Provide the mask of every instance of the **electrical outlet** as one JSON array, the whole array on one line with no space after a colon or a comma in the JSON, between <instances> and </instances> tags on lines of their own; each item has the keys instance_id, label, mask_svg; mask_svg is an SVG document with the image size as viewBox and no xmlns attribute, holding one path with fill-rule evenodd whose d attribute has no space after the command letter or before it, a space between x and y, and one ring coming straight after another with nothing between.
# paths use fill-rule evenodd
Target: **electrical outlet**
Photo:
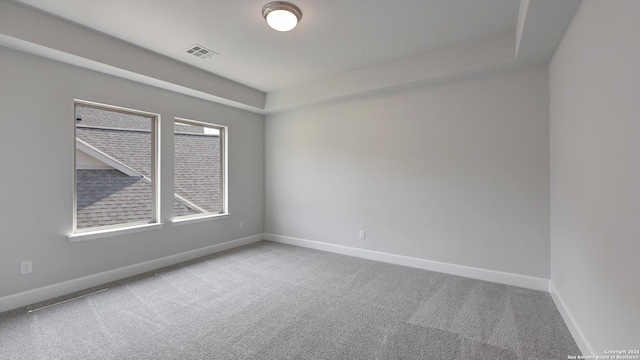
<instances>
[{"instance_id":1,"label":"electrical outlet","mask_svg":"<svg viewBox=\"0 0 640 360\"><path fill-rule=\"evenodd\" d=\"M359 239L364 239L366 238L366 234L365 230L360 230L359 233Z\"/></svg>"},{"instance_id":2,"label":"electrical outlet","mask_svg":"<svg viewBox=\"0 0 640 360\"><path fill-rule=\"evenodd\" d=\"M244 223L245 222L241 221L239 223L239 229L243 229L244 227Z\"/></svg>"},{"instance_id":3,"label":"electrical outlet","mask_svg":"<svg viewBox=\"0 0 640 360\"><path fill-rule=\"evenodd\" d=\"M33 267L32 260L28 260L26 261L22 261L20 264L20 274L23 275L29 274L33 272Z\"/></svg>"}]
</instances>

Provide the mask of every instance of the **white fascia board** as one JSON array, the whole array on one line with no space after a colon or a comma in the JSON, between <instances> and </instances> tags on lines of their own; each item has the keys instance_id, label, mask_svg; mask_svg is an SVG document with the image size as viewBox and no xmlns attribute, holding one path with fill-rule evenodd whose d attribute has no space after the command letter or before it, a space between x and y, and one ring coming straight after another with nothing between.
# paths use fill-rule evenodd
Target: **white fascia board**
<instances>
[{"instance_id":1,"label":"white fascia board","mask_svg":"<svg viewBox=\"0 0 640 360\"><path fill-rule=\"evenodd\" d=\"M96 159L129 176L134 177L142 177L143 175L137 172L131 168L122 163L97 149L84 141L76 138L76 149Z\"/></svg>"},{"instance_id":2,"label":"white fascia board","mask_svg":"<svg viewBox=\"0 0 640 360\"><path fill-rule=\"evenodd\" d=\"M182 196L176 193L174 193L174 198L179 202L186 206L198 211L202 213L208 213L210 212L206 210L192 202L188 200Z\"/></svg>"}]
</instances>

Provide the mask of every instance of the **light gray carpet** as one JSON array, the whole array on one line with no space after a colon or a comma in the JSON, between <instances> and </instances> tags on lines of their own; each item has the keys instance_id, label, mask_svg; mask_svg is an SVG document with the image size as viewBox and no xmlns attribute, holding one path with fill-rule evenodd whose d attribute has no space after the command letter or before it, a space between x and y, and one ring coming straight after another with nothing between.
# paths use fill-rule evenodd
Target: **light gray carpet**
<instances>
[{"instance_id":1,"label":"light gray carpet","mask_svg":"<svg viewBox=\"0 0 640 360\"><path fill-rule=\"evenodd\" d=\"M29 313L24 309L0 314L0 359L332 359L566 359L568 355L580 355L579 351L548 294L541 292L268 242L261 242L143 276L107 285L109 289ZM37 306L51 305L51 301Z\"/></svg>"}]
</instances>

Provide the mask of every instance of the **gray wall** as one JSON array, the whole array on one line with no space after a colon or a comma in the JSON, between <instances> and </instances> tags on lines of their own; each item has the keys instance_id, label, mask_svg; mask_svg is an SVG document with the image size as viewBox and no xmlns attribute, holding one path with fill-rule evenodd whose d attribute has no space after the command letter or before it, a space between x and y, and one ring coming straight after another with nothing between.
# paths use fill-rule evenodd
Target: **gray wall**
<instances>
[{"instance_id":1,"label":"gray wall","mask_svg":"<svg viewBox=\"0 0 640 360\"><path fill-rule=\"evenodd\" d=\"M640 180L640 2L632 0L610 2L584 0L550 65L551 171L551 209L552 281L594 350L602 355L604 350L638 349L640 343Z\"/></svg>"},{"instance_id":2,"label":"gray wall","mask_svg":"<svg viewBox=\"0 0 640 360\"><path fill-rule=\"evenodd\" d=\"M63 64L0 47L0 195L1 203L0 226L0 297L126 266L257 234L263 233L264 169L264 116L258 115ZM74 98L158 113L164 130L161 135L162 203L166 205L162 210L161 217L166 223L164 229L75 243L71 243L67 237L72 228ZM230 219L173 226L169 223L173 210L173 117L180 117L216 123L229 126L229 155ZM33 259L34 274L19 276L19 261ZM244 229L239 230L238 221L244 221Z\"/></svg>"},{"instance_id":3,"label":"gray wall","mask_svg":"<svg viewBox=\"0 0 640 360\"><path fill-rule=\"evenodd\" d=\"M549 278L549 161L548 74L546 67L486 76L462 82L455 82L396 94L296 110L267 116L266 133L266 215L265 229L268 233L444 262L545 278ZM366 240L358 240L358 229L367 230Z\"/></svg>"}]
</instances>

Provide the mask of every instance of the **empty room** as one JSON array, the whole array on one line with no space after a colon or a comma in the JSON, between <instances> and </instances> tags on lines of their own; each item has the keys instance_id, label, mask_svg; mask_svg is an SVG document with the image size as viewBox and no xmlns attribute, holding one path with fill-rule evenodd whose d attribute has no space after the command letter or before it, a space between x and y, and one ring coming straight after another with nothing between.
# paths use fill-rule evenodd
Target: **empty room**
<instances>
[{"instance_id":1,"label":"empty room","mask_svg":"<svg viewBox=\"0 0 640 360\"><path fill-rule=\"evenodd\" d=\"M640 359L640 0L416 0L384 1L128 0L0 0L0 359Z\"/></svg>"}]
</instances>

